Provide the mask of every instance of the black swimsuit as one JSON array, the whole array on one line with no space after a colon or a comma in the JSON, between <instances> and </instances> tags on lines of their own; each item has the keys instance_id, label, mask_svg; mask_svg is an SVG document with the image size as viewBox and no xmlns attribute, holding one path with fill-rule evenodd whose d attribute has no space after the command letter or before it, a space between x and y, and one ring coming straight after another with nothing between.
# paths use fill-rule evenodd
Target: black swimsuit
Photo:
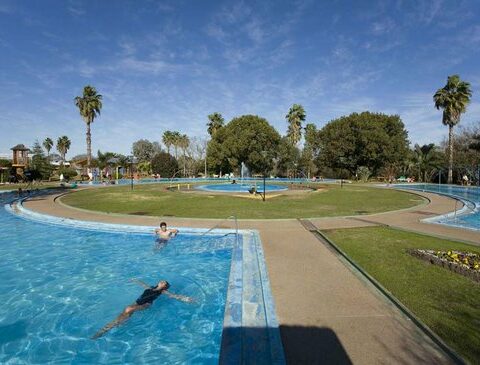
<instances>
[{"instance_id":1,"label":"black swimsuit","mask_svg":"<svg viewBox=\"0 0 480 365\"><path fill-rule=\"evenodd\" d=\"M154 300L155 300L161 295L162 291L163 290L153 290L157 287L152 287L150 288L145 290L142 294L136 301L136 305L152 304Z\"/></svg>"}]
</instances>

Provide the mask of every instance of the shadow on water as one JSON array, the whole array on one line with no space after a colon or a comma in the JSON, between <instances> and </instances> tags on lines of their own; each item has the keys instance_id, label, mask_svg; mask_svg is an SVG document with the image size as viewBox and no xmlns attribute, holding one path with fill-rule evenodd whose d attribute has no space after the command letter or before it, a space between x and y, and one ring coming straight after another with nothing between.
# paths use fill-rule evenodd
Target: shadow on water
<instances>
[{"instance_id":1,"label":"shadow on water","mask_svg":"<svg viewBox=\"0 0 480 365\"><path fill-rule=\"evenodd\" d=\"M353 364L336 334L331 328L322 327L287 326L283 324L280 328L280 333L286 364L325 364L348 365ZM220 364L244 363L249 364L283 364L276 348L270 346L268 339L274 329L268 329L264 327L245 327L243 328L225 328L222 337L222 349L220 357Z\"/></svg>"},{"instance_id":2,"label":"shadow on water","mask_svg":"<svg viewBox=\"0 0 480 365\"><path fill-rule=\"evenodd\" d=\"M3 345L9 342L13 342L14 341L19 340L27 336L27 321L22 320L6 325L0 325L0 345Z\"/></svg>"}]
</instances>

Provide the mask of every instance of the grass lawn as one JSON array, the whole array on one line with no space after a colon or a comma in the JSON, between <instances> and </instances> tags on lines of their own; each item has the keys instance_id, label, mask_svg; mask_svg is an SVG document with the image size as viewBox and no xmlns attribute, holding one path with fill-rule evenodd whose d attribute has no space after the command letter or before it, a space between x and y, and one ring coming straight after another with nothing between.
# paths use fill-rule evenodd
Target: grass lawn
<instances>
[{"instance_id":1,"label":"grass lawn","mask_svg":"<svg viewBox=\"0 0 480 365\"><path fill-rule=\"evenodd\" d=\"M480 247L460 243L383 227L371 227L367 228L334 230L325 232L340 248L377 280L453 348L472 363L480 364L480 284L460 275L413 257L406 253L406 248L419 248L439 250L457 249L480 253Z\"/></svg>"},{"instance_id":2,"label":"grass lawn","mask_svg":"<svg viewBox=\"0 0 480 365\"><path fill-rule=\"evenodd\" d=\"M423 198L408 193L391 190L374 188L361 185L339 187L332 185L324 185L322 190L296 195L282 195L268 199L264 203L260 198L254 199L223 195L191 193L165 190L165 186L158 184L135 186L133 193L128 186L94 188L73 193L62 198L62 202L75 207L105 212L159 216L191 217L206 218L224 218L231 215L235 215L241 219L259 219L320 217L365 214L412 207L423 202Z\"/></svg>"},{"instance_id":3,"label":"grass lawn","mask_svg":"<svg viewBox=\"0 0 480 365\"><path fill-rule=\"evenodd\" d=\"M20 183L16 184L4 184L0 185L0 191L7 190L15 190L15 191L21 188L24 190L27 188L28 184L26 183ZM57 182L43 182L29 187L29 189L41 189L53 187L59 187L61 183Z\"/></svg>"}]
</instances>

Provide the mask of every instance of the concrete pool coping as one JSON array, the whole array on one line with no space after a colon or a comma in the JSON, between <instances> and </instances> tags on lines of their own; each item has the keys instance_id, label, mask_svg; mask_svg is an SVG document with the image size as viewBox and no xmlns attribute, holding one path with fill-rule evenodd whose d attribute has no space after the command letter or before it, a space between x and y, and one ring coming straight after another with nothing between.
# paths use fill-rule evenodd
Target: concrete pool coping
<instances>
[{"instance_id":1,"label":"concrete pool coping","mask_svg":"<svg viewBox=\"0 0 480 365\"><path fill-rule=\"evenodd\" d=\"M224 317L219 359L221 364L248 363L253 359L261 359L261 363L284 365L285 361L283 347L280 336L279 327L276 317L275 306L271 290L262 246L258 232L252 230L224 229L220 228L210 229L189 227L181 231L187 234L195 234L201 237L207 234L214 236L236 233L235 242L232 248L232 254L224 313ZM92 222L58 217L36 212L25 208L22 203L29 198L22 198L5 205L5 209L10 213L23 219L43 224L79 229L114 233L151 234L156 227ZM263 329L257 331L254 342L244 333L251 328Z\"/></svg>"}]
</instances>

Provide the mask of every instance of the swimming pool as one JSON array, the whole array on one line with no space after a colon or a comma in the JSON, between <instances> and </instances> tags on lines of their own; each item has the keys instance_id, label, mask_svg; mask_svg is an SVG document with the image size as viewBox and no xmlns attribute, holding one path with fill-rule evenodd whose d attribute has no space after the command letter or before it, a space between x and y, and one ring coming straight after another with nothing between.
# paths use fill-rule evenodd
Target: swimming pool
<instances>
[{"instance_id":1,"label":"swimming pool","mask_svg":"<svg viewBox=\"0 0 480 365\"><path fill-rule=\"evenodd\" d=\"M196 189L205 191L216 192L245 193L249 193L250 189L255 186L258 193L263 193L263 183L257 183L257 184L253 183L243 184L238 183L236 184L229 183L227 184L217 184L203 185L196 187ZM266 183L265 188L266 192L275 192L288 190L288 186L267 184Z\"/></svg>"},{"instance_id":2,"label":"swimming pool","mask_svg":"<svg viewBox=\"0 0 480 365\"><path fill-rule=\"evenodd\" d=\"M394 186L403 189L436 193L461 199L465 204L463 211L455 212L456 206L452 206L452 213L436 217L424 219L425 221L474 230L480 230L480 188L471 186L440 185L438 184L399 184Z\"/></svg>"},{"instance_id":3,"label":"swimming pool","mask_svg":"<svg viewBox=\"0 0 480 365\"><path fill-rule=\"evenodd\" d=\"M120 226L60 219L26 211L23 207L7 205L0 213L0 254L2 258L0 265L0 357L0 363L72 363L76 364L173 363L218 363L221 349L224 357L239 356L221 344L226 323L233 328L244 325L249 316L238 309L246 299L242 297L245 281L250 275L257 275L262 281L254 299L256 305L266 313L262 316L251 316L252 323L269 331L278 331L265 268L261 264L252 270L254 258L246 259L248 251L254 250L264 260L254 233L243 232L238 238L231 230L222 230L203 236L197 230L185 230L161 250L155 250L155 242L150 227ZM170 282L172 292L195 297L195 303L187 304L162 296L147 310L135 313L127 322L95 341L89 338L104 325L112 320L144 290L128 280L133 276L151 284L163 279ZM280 347L278 333L273 333L264 349ZM3 204L11 202L13 194L1 194L0 200ZM263 356L270 361L273 352L264 351Z\"/></svg>"}]
</instances>

